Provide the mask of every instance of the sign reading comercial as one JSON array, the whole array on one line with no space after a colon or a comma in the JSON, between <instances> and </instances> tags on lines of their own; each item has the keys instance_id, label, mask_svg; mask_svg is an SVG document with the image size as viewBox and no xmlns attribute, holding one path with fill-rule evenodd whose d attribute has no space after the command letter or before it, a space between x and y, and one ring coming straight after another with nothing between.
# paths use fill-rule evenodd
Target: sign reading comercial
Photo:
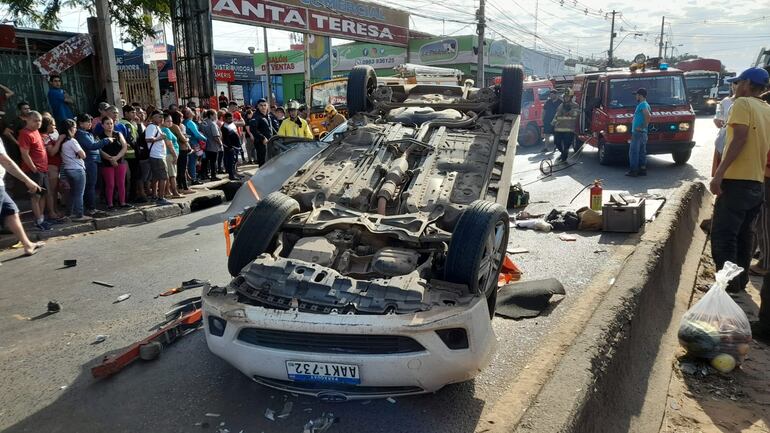
<instances>
[{"instance_id":1,"label":"sign reading comercial","mask_svg":"<svg viewBox=\"0 0 770 433\"><path fill-rule=\"evenodd\" d=\"M408 42L408 33L409 17L408 13L374 4L356 0L211 0L213 19L270 27L360 41L366 41L399 46L406 46Z\"/></svg>"}]
</instances>

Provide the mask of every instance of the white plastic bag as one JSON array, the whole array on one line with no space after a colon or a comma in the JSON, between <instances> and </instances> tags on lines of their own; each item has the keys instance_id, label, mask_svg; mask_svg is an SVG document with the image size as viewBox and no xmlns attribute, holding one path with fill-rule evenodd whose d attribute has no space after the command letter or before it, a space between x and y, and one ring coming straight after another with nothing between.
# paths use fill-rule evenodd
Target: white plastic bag
<instances>
[{"instance_id":1,"label":"white plastic bag","mask_svg":"<svg viewBox=\"0 0 770 433\"><path fill-rule=\"evenodd\" d=\"M718 271L715 277L715 282L704 296L686 312L681 321L678 334L680 343L690 355L702 358L712 359L722 354L727 354L733 357L737 364L742 363L748 352L751 339L751 331L750 324L746 315L743 311L731 298L726 291L729 282L744 270L731 262L726 262L722 270Z\"/></svg>"}]
</instances>

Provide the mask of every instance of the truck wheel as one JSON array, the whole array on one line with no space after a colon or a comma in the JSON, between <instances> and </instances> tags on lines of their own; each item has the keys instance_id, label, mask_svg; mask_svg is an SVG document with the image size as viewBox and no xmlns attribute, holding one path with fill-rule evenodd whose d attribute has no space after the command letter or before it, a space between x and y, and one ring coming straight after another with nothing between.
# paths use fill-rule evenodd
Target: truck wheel
<instances>
[{"instance_id":1,"label":"truck wheel","mask_svg":"<svg viewBox=\"0 0 770 433\"><path fill-rule=\"evenodd\" d=\"M368 65L360 65L354 67L351 71L348 77L347 90L346 94L347 100L347 109L350 117L360 112L368 112L372 110L373 106L369 98L377 87L377 78L374 69Z\"/></svg>"},{"instance_id":2,"label":"truck wheel","mask_svg":"<svg viewBox=\"0 0 770 433\"><path fill-rule=\"evenodd\" d=\"M519 144L523 147L527 147L534 146L540 143L542 138L540 132L540 128L534 123L529 123L526 127L523 133L519 135Z\"/></svg>"},{"instance_id":3,"label":"truck wheel","mask_svg":"<svg viewBox=\"0 0 770 433\"><path fill-rule=\"evenodd\" d=\"M672 153L672 156L676 165L682 165L686 164L691 156L691 150L687 150L687 151L676 152Z\"/></svg>"},{"instance_id":4,"label":"truck wheel","mask_svg":"<svg viewBox=\"0 0 770 433\"><path fill-rule=\"evenodd\" d=\"M611 155L606 144L603 140L599 140L598 145L598 152L599 163L602 165L612 165L614 161L612 153Z\"/></svg>"},{"instance_id":5,"label":"truck wheel","mask_svg":"<svg viewBox=\"0 0 770 433\"><path fill-rule=\"evenodd\" d=\"M502 67L502 72L500 89L499 114L512 114L519 115L521 112L521 104L523 89L524 74L523 69L520 65L510 65Z\"/></svg>"},{"instance_id":6,"label":"truck wheel","mask_svg":"<svg viewBox=\"0 0 770 433\"><path fill-rule=\"evenodd\" d=\"M239 274L241 270L258 256L274 246L277 233L285 221L291 216L299 212L300 208L297 201L279 192L273 192L260 201L246 217L240 226L234 239L228 260L228 270L233 277Z\"/></svg>"},{"instance_id":7,"label":"truck wheel","mask_svg":"<svg viewBox=\"0 0 770 433\"><path fill-rule=\"evenodd\" d=\"M499 273L501 269L507 246L509 233L508 213L502 205L484 200L476 200L460 215L453 232L446 259L445 268L445 279L450 282L467 285L471 293L483 294L487 299L490 311L490 317L493 317Z\"/></svg>"}]
</instances>

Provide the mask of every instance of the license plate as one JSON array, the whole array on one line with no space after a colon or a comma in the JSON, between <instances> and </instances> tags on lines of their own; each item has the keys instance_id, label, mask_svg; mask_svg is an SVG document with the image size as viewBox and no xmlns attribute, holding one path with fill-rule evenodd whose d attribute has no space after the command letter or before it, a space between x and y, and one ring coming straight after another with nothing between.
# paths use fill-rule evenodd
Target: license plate
<instances>
[{"instance_id":1,"label":"license plate","mask_svg":"<svg viewBox=\"0 0 770 433\"><path fill-rule=\"evenodd\" d=\"M286 361L286 366L289 379L295 381L323 383L339 383L356 385L360 384L360 371L359 366L355 365L300 361Z\"/></svg>"}]
</instances>

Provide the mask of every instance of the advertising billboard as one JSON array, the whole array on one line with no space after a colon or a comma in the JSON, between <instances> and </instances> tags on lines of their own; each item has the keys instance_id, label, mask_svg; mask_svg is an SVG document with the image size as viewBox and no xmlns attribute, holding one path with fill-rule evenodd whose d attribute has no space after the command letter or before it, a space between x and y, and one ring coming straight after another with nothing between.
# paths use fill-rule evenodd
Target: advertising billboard
<instances>
[{"instance_id":1,"label":"advertising billboard","mask_svg":"<svg viewBox=\"0 0 770 433\"><path fill-rule=\"evenodd\" d=\"M408 33L409 17L408 13L377 4L354 0L211 0L212 17L218 20L249 24L353 40L374 42L391 45L406 46L408 42Z\"/></svg>"},{"instance_id":2,"label":"advertising billboard","mask_svg":"<svg viewBox=\"0 0 770 433\"><path fill-rule=\"evenodd\" d=\"M403 47L398 47L379 44L365 43L361 42L337 46L332 48L332 67L334 71L348 71L359 65L369 65L376 69L390 69L398 65L406 63L407 50Z\"/></svg>"}]
</instances>

